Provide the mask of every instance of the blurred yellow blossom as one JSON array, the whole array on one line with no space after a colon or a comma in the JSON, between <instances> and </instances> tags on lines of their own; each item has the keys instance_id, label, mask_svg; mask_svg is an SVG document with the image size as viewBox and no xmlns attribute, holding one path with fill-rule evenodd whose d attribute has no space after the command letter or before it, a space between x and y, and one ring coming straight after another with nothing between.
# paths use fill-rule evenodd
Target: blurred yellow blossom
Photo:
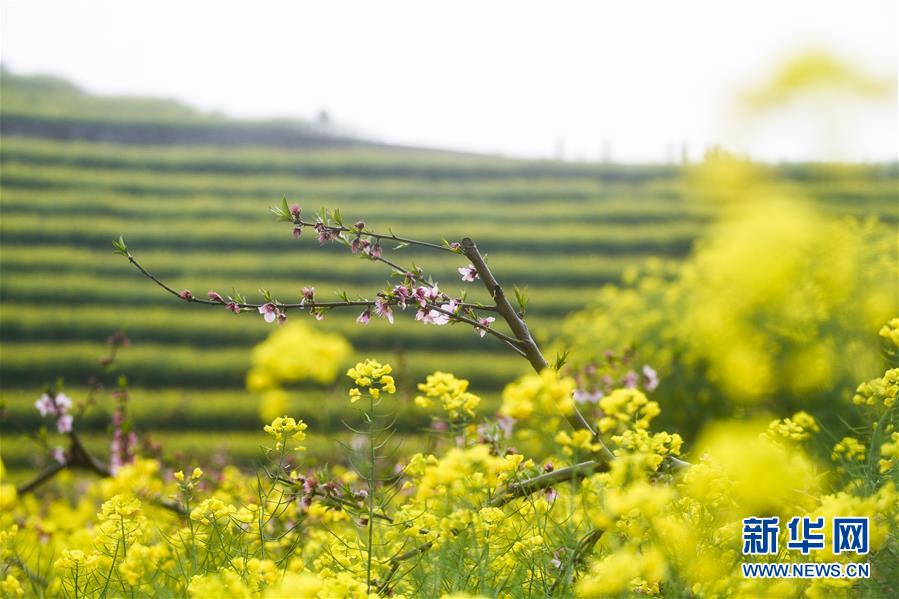
<instances>
[{"instance_id":1,"label":"blurred yellow blossom","mask_svg":"<svg viewBox=\"0 0 899 599\"><path fill-rule=\"evenodd\" d=\"M435 400L439 401L451 421L474 418L476 408L480 402L480 398L468 391L469 381L457 378L452 374L438 371L427 376L425 383L418 383L418 389L424 394L416 396L415 403L421 407L430 408Z\"/></svg>"},{"instance_id":2,"label":"blurred yellow blossom","mask_svg":"<svg viewBox=\"0 0 899 599\"><path fill-rule=\"evenodd\" d=\"M308 380L321 384L329 384L335 380L341 366L351 354L352 348L348 341L338 334L321 332L304 323L292 321L274 329L267 339L254 348L251 355L251 367L246 379L247 387L250 391L262 391Z\"/></svg>"}]
</instances>

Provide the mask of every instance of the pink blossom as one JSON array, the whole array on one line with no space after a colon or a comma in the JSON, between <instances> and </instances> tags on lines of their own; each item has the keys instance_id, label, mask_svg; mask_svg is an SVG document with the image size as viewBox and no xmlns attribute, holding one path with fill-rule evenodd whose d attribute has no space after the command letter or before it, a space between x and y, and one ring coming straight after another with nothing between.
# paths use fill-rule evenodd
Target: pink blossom
<instances>
[{"instance_id":1,"label":"pink blossom","mask_svg":"<svg viewBox=\"0 0 899 599\"><path fill-rule=\"evenodd\" d=\"M450 245L450 249L456 251L460 250L462 246L459 242L452 242Z\"/></svg>"},{"instance_id":2,"label":"pink blossom","mask_svg":"<svg viewBox=\"0 0 899 599\"><path fill-rule=\"evenodd\" d=\"M357 317L356 322L359 324L366 325L369 323L371 315L371 308L367 308Z\"/></svg>"},{"instance_id":3,"label":"pink blossom","mask_svg":"<svg viewBox=\"0 0 899 599\"><path fill-rule=\"evenodd\" d=\"M178 294L180 298L186 301L189 301L193 299L192 293L188 290L183 290Z\"/></svg>"},{"instance_id":4,"label":"pink blossom","mask_svg":"<svg viewBox=\"0 0 899 599\"><path fill-rule=\"evenodd\" d=\"M123 464L121 434L121 429L116 429L113 439L110 445L110 471L114 474L116 474Z\"/></svg>"},{"instance_id":5,"label":"pink blossom","mask_svg":"<svg viewBox=\"0 0 899 599\"><path fill-rule=\"evenodd\" d=\"M380 258L382 254L382 250L381 245L379 240L374 245L367 249L367 253L374 259Z\"/></svg>"},{"instance_id":6,"label":"pink blossom","mask_svg":"<svg viewBox=\"0 0 899 599\"><path fill-rule=\"evenodd\" d=\"M61 465L65 465L66 461L66 456L65 451L62 447L58 446L51 451L51 457Z\"/></svg>"},{"instance_id":7,"label":"pink blossom","mask_svg":"<svg viewBox=\"0 0 899 599\"><path fill-rule=\"evenodd\" d=\"M406 309L406 300L411 297L411 293L408 288L402 285L396 285L393 290L393 294L397 299L397 303L401 309Z\"/></svg>"},{"instance_id":8,"label":"pink blossom","mask_svg":"<svg viewBox=\"0 0 899 599\"><path fill-rule=\"evenodd\" d=\"M309 313L318 321L322 321L324 318L324 314L323 310L319 309L314 309Z\"/></svg>"},{"instance_id":9,"label":"pink blossom","mask_svg":"<svg viewBox=\"0 0 899 599\"><path fill-rule=\"evenodd\" d=\"M431 323L441 327L446 324L448 324L450 319L449 315L442 312L438 312L437 310L431 310Z\"/></svg>"},{"instance_id":10,"label":"pink blossom","mask_svg":"<svg viewBox=\"0 0 899 599\"><path fill-rule=\"evenodd\" d=\"M558 495L557 491L554 488L550 487L544 490L546 500L550 503L554 502Z\"/></svg>"},{"instance_id":11,"label":"pink blossom","mask_svg":"<svg viewBox=\"0 0 899 599\"><path fill-rule=\"evenodd\" d=\"M510 438L514 428L516 421L514 418L506 416L501 416L497 418L497 425L502 432L505 438Z\"/></svg>"},{"instance_id":12,"label":"pink blossom","mask_svg":"<svg viewBox=\"0 0 899 599\"><path fill-rule=\"evenodd\" d=\"M630 369L625 375L623 382L623 386L626 388L632 389L637 387L638 380L638 376L636 372Z\"/></svg>"},{"instance_id":13,"label":"pink blossom","mask_svg":"<svg viewBox=\"0 0 899 599\"><path fill-rule=\"evenodd\" d=\"M646 391L650 392L656 389L659 383L659 378L657 373L650 365L644 365L642 371L644 379L643 386Z\"/></svg>"},{"instance_id":14,"label":"pink blossom","mask_svg":"<svg viewBox=\"0 0 899 599\"><path fill-rule=\"evenodd\" d=\"M298 226L294 226L292 233L293 237L296 238L300 238L302 234L302 226L296 225Z\"/></svg>"},{"instance_id":15,"label":"pink blossom","mask_svg":"<svg viewBox=\"0 0 899 599\"><path fill-rule=\"evenodd\" d=\"M379 297L379 298L375 300L375 313L379 316L387 319L390 324L394 324L394 318L392 310L387 300L383 297Z\"/></svg>"},{"instance_id":16,"label":"pink blossom","mask_svg":"<svg viewBox=\"0 0 899 599\"><path fill-rule=\"evenodd\" d=\"M57 429L59 433L68 433L72 431L73 417L68 414L63 414L58 417L57 423Z\"/></svg>"},{"instance_id":17,"label":"pink blossom","mask_svg":"<svg viewBox=\"0 0 899 599\"><path fill-rule=\"evenodd\" d=\"M483 326L481 327L476 327L476 330L480 336L480 337L484 337L486 333L486 328L489 328L490 324L495 321L495 317L485 317L487 318L482 318L477 321Z\"/></svg>"},{"instance_id":18,"label":"pink blossom","mask_svg":"<svg viewBox=\"0 0 899 599\"><path fill-rule=\"evenodd\" d=\"M49 395L45 393L35 402L35 406L42 417L47 415L56 413L56 408L53 399Z\"/></svg>"},{"instance_id":19,"label":"pink blossom","mask_svg":"<svg viewBox=\"0 0 899 599\"><path fill-rule=\"evenodd\" d=\"M314 287L303 287L302 292L302 298L301 303L304 304L308 301L309 302L314 302L314 291L315 293Z\"/></svg>"},{"instance_id":20,"label":"pink blossom","mask_svg":"<svg viewBox=\"0 0 899 599\"><path fill-rule=\"evenodd\" d=\"M362 232L364 230L365 226L365 225L364 221L360 220L361 221L356 222L354 226L354 227L358 232Z\"/></svg>"},{"instance_id":21,"label":"pink blossom","mask_svg":"<svg viewBox=\"0 0 899 599\"><path fill-rule=\"evenodd\" d=\"M296 221L300 218L302 210L300 206L296 204L292 204L289 209L291 215Z\"/></svg>"},{"instance_id":22,"label":"pink blossom","mask_svg":"<svg viewBox=\"0 0 899 599\"><path fill-rule=\"evenodd\" d=\"M55 403L58 410L65 412L72 406L72 400L65 394L60 392L56 395L55 399Z\"/></svg>"},{"instance_id":23,"label":"pink blossom","mask_svg":"<svg viewBox=\"0 0 899 599\"><path fill-rule=\"evenodd\" d=\"M241 312L241 309L239 305L235 302L231 301L232 302L228 302L226 306L228 310L232 311L233 313L237 314Z\"/></svg>"},{"instance_id":24,"label":"pink blossom","mask_svg":"<svg viewBox=\"0 0 899 599\"><path fill-rule=\"evenodd\" d=\"M470 264L465 267L461 267L457 269L461 276L462 280L467 282L471 282L475 281L479 277L474 265Z\"/></svg>"},{"instance_id":25,"label":"pink blossom","mask_svg":"<svg viewBox=\"0 0 899 599\"><path fill-rule=\"evenodd\" d=\"M367 240L357 237L351 243L351 250L354 254L361 250L366 253L368 253L368 249L371 243Z\"/></svg>"},{"instance_id":26,"label":"pink blossom","mask_svg":"<svg viewBox=\"0 0 899 599\"><path fill-rule=\"evenodd\" d=\"M224 304L226 302L225 301L222 296L218 293L214 291L209 291L207 294L210 300L216 301L216 302Z\"/></svg>"},{"instance_id":27,"label":"pink blossom","mask_svg":"<svg viewBox=\"0 0 899 599\"><path fill-rule=\"evenodd\" d=\"M278 324L284 324L287 320L287 315L282 311L278 311L277 316L277 320Z\"/></svg>"},{"instance_id":28,"label":"pink blossom","mask_svg":"<svg viewBox=\"0 0 899 599\"><path fill-rule=\"evenodd\" d=\"M416 313L415 319L420 321L424 324L445 324L445 322L440 322L440 318L445 316L435 310L422 307Z\"/></svg>"},{"instance_id":29,"label":"pink blossom","mask_svg":"<svg viewBox=\"0 0 899 599\"><path fill-rule=\"evenodd\" d=\"M434 309L420 308L417 312L415 318L425 324L430 324L440 326L447 324L449 321L449 316Z\"/></svg>"},{"instance_id":30,"label":"pink blossom","mask_svg":"<svg viewBox=\"0 0 899 599\"><path fill-rule=\"evenodd\" d=\"M334 237L334 231L319 220L314 226L314 228L318 234L318 240L321 245L333 239Z\"/></svg>"},{"instance_id":31,"label":"pink blossom","mask_svg":"<svg viewBox=\"0 0 899 599\"><path fill-rule=\"evenodd\" d=\"M441 306L442 311L432 310L432 324L439 326L447 325L452 317L444 312L453 312L455 309L455 303L451 301L451 302Z\"/></svg>"},{"instance_id":32,"label":"pink blossom","mask_svg":"<svg viewBox=\"0 0 899 599\"><path fill-rule=\"evenodd\" d=\"M422 308L425 307L429 298L429 291L427 287L421 286L413 289L412 295Z\"/></svg>"},{"instance_id":33,"label":"pink blossom","mask_svg":"<svg viewBox=\"0 0 899 599\"><path fill-rule=\"evenodd\" d=\"M603 393L598 390L591 393L585 390L578 389L573 392L573 398L576 403L596 403L603 397Z\"/></svg>"},{"instance_id":34,"label":"pink blossom","mask_svg":"<svg viewBox=\"0 0 899 599\"><path fill-rule=\"evenodd\" d=\"M279 310L277 308L274 303L266 303L258 308L259 313L263 315L265 322L271 323L275 321L278 317Z\"/></svg>"}]
</instances>

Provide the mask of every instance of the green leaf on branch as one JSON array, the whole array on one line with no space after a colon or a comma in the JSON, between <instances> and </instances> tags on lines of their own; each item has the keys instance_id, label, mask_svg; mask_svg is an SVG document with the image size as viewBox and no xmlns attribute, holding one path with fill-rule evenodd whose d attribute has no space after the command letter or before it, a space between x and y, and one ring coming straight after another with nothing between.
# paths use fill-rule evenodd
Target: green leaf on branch
<instances>
[{"instance_id":1,"label":"green leaf on branch","mask_svg":"<svg viewBox=\"0 0 899 599\"><path fill-rule=\"evenodd\" d=\"M555 359L553 369L559 371L567 362L570 351L566 349L558 353Z\"/></svg>"},{"instance_id":2,"label":"green leaf on branch","mask_svg":"<svg viewBox=\"0 0 899 599\"><path fill-rule=\"evenodd\" d=\"M281 221L292 222L293 220L287 201L286 196L282 196L282 202L280 207L276 206L270 208L270 211L277 216L278 220Z\"/></svg>"},{"instance_id":3,"label":"green leaf on branch","mask_svg":"<svg viewBox=\"0 0 899 599\"><path fill-rule=\"evenodd\" d=\"M397 250L399 250L409 246L410 244L406 242L401 242L392 249Z\"/></svg>"},{"instance_id":4,"label":"green leaf on branch","mask_svg":"<svg viewBox=\"0 0 899 599\"><path fill-rule=\"evenodd\" d=\"M523 289L514 284L514 291L519 308L519 313L522 317L525 315L529 301L529 298L527 294L527 285Z\"/></svg>"},{"instance_id":5,"label":"green leaf on branch","mask_svg":"<svg viewBox=\"0 0 899 599\"><path fill-rule=\"evenodd\" d=\"M126 243L121 235L118 240L113 240L112 244L114 248L114 253L124 256L128 257L128 249Z\"/></svg>"}]
</instances>

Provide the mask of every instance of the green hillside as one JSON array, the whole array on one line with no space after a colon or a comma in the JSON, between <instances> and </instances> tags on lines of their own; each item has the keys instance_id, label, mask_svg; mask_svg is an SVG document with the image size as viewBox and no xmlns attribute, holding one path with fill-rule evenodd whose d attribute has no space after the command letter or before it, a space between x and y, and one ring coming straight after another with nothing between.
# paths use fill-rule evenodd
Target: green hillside
<instances>
[{"instance_id":1,"label":"green hillside","mask_svg":"<svg viewBox=\"0 0 899 599\"><path fill-rule=\"evenodd\" d=\"M363 217L370 226L436 242L468 235L475 239L504 285L528 285L531 293L530 322L539 338L549 339L563 315L586 304L595 290L618 279L625 268L653 256L676 261L686 255L715 209L690 197L681 168L667 165L633 166L525 161L380 146L338 136L307 123L235 122L169 101L94 97L58 79L21 77L2 72L0 219L0 381L9 416L0 424L5 437L37 423L32 404L41 386L62 376L75 395L95 371L107 335L124 326L134 345L122 352L121 368L137 388L135 407L142 430L164 430L175 448L219 448L222 431L254 431L259 427L254 401L241 390L251 348L272 329L259 316L186 305L163 293L111 251L110 241L122 234L142 263L177 289L188 288L197 294L236 287L248 296L264 286L284 301L298 297L302 286L315 286L323 299L335 288L370 295L389 278L385 270L331 247L320 248L309 236L297 241L267 210L284 195L308 210L336 206L349 218ZM435 369L455 370L493 402L504 384L529 367L491 338L481 339L468 327L428 328L413 322L411 310L392 327L378 320L365 329L354 324L355 312L332 312L320 327L347 335L358 355L403 361L406 388ZM812 165L773 168L830 212L897 222L895 165L859 167L838 178ZM321 412L329 397L327 390L311 389L297 395L297 408L317 432L339 431L342 403ZM430 270L444 289L462 289L455 267L464 265L459 258L404 250L392 257L406 264L415 260ZM427 426L427 419L412 414L398 423L409 434ZM10 455L4 446L4 459L14 467L27 465L27 454ZM233 450L251 455L256 443L234 440ZM83 424L99 433L107 424L99 416ZM206 431L220 439L203 443L194 431Z\"/></svg>"}]
</instances>

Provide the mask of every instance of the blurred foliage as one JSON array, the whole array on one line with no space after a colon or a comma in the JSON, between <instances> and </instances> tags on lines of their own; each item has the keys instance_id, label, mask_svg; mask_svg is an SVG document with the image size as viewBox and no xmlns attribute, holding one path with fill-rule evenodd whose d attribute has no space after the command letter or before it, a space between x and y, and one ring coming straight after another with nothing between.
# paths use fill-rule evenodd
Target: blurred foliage
<instances>
[{"instance_id":1,"label":"blurred foliage","mask_svg":"<svg viewBox=\"0 0 899 599\"><path fill-rule=\"evenodd\" d=\"M286 386L305 381L311 381L321 385L327 385L333 382L343 366L351 355L352 349L348 341L338 334L321 332L302 322L292 321L274 328L265 341L254 347L251 354L251 367L246 380L248 391L259 391Z\"/></svg>"},{"instance_id":2,"label":"blurred foliage","mask_svg":"<svg viewBox=\"0 0 899 599\"><path fill-rule=\"evenodd\" d=\"M251 353L251 367L245 379L248 391L261 393L260 414L262 422L270 422L277 416L286 412L290 402L290 396L284 388L308 381L320 385L328 385L334 382L339 372L352 353L352 347L346 339L337 333L327 333L313 328L304 322L292 321L276 327L264 341L254 347Z\"/></svg>"},{"instance_id":3,"label":"blurred foliage","mask_svg":"<svg viewBox=\"0 0 899 599\"><path fill-rule=\"evenodd\" d=\"M744 94L742 100L746 108L751 111L760 111L782 106L806 94L825 92L846 94L868 99L878 100L887 98L894 94L896 83L894 79L878 77L865 72L856 66L832 53L824 50L813 50L793 56L777 68L771 78L754 89Z\"/></svg>"},{"instance_id":4,"label":"blurred foliage","mask_svg":"<svg viewBox=\"0 0 899 599\"><path fill-rule=\"evenodd\" d=\"M698 197L724 199L728 204L697 246L695 253L671 275L658 261L626 272L622 286L604 288L590 307L568 318L559 343L571 349L575 368L602 362L604 350L633 347L638 360L657 369L662 381L657 396L667 411L668 424L690 431L713 416L771 409L781 415L809 405L833 404L852 390L856 381L874 375L884 362L871 335L897 311L897 234L872 218L861 221L820 215L803 197L779 188L774 180L757 181L750 165L718 155L711 158L693 174Z\"/></svg>"}]
</instances>

